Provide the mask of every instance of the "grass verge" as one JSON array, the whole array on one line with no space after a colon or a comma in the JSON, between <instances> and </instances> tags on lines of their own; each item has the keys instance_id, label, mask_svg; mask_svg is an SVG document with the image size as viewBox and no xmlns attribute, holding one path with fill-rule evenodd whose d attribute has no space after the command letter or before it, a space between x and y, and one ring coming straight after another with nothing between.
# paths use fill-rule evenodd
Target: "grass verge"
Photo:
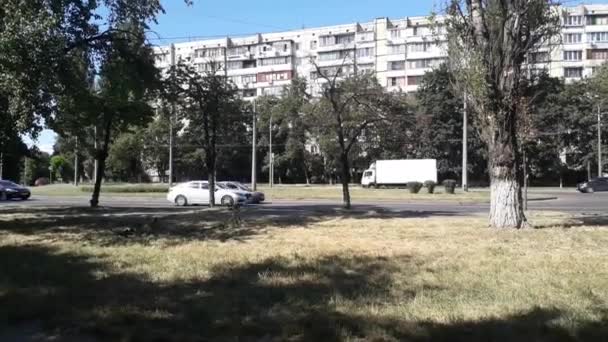
<instances>
[{"instance_id":1,"label":"grass verge","mask_svg":"<svg viewBox=\"0 0 608 342\"><path fill-rule=\"evenodd\" d=\"M220 210L173 210L165 212L134 208L109 210L85 210L51 209L43 211L7 210L0 212L0 309L0 340L33 331L48 336L90 341L107 340L138 341L160 340L369 341L437 340L454 341L561 341L604 340L608 334L608 270L604 266L608 257L608 228L604 218L574 220L559 214L543 214L532 217L539 228L521 231L496 231L485 228L485 217L430 217L418 212L387 213L379 211L352 213L328 211L298 218L243 212L241 226L230 224L231 214Z\"/></svg>"}]
</instances>

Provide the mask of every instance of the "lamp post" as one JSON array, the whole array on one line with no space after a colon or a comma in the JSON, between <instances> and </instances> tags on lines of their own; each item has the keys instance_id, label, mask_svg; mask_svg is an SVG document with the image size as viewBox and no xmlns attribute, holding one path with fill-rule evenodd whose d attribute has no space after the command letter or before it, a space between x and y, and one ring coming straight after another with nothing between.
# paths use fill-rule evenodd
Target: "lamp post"
<instances>
[{"instance_id":1,"label":"lamp post","mask_svg":"<svg viewBox=\"0 0 608 342\"><path fill-rule=\"evenodd\" d=\"M465 91L463 102L463 125L462 158L463 156L462 165L462 187L463 191L467 192L468 190L468 148L467 144L468 136L468 124L467 101L467 95Z\"/></svg>"},{"instance_id":2,"label":"lamp post","mask_svg":"<svg viewBox=\"0 0 608 342\"><path fill-rule=\"evenodd\" d=\"M251 177L251 186L254 191L258 190L257 189L257 176L256 172L257 156L256 150L257 140L257 129L256 120L257 122L256 113L256 101L254 98L253 102L252 121L252 132L253 136L252 141L252 154Z\"/></svg>"},{"instance_id":3,"label":"lamp post","mask_svg":"<svg viewBox=\"0 0 608 342\"><path fill-rule=\"evenodd\" d=\"M603 176L602 159L602 136L601 127L602 129L601 120L601 104L598 103L597 108L597 133L598 137L597 140L598 153L597 151L598 167L598 177L602 177Z\"/></svg>"},{"instance_id":4,"label":"lamp post","mask_svg":"<svg viewBox=\"0 0 608 342\"><path fill-rule=\"evenodd\" d=\"M272 136L273 138L272 129L272 113L270 114L269 127L269 184L270 188L272 188L274 183L274 157L272 147Z\"/></svg>"}]
</instances>

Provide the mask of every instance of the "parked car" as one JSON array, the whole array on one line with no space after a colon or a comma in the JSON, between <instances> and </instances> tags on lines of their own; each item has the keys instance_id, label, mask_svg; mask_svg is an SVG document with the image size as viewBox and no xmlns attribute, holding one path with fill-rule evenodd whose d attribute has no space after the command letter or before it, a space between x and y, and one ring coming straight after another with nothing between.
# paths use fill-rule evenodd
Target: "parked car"
<instances>
[{"instance_id":1,"label":"parked car","mask_svg":"<svg viewBox=\"0 0 608 342\"><path fill-rule=\"evenodd\" d=\"M254 203L260 203L265 201L265 196L264 192L254 191L244 184L239 182L229 181L225 181L227 182L219 182L227 188L232 190L249 192L252 196L251 202Z\"/></svg>"},{"instance_id":2,"label":"parked car","mask_svg":"<svg viewBox=\"0 0 608 342\"><path fill-rule=\"evenodd\" d=\"M179 206L184 206L198 204L209 205L209 183L206 181L190 181L190 182L179 184L169 189L167 196L167 200ZM227 189L220 184L216 184L215 191L215 205L231 206L235 204L246 204L251 198L251 194L241 191L236 191Z\"/></svg>"},{"instance_id":3,"label":"parked car","mask_svg":"<svg viewBox=\"0 0 608 342\"><path fill-rule=\"evenodd\" d=\"M27 188L7 180L0 180L0 200L6 200L17 199L26 200L30 198L31 194L30 190Z\"/></svg>"},{"instance_id":4,"label":"parked car","mask_svg":"<svg viewBox=\"0 0 608 342\"><path fill-rule=\"evenodd\" d=\"M598 191L608 191L608 177L601 177L599 178L594 178L586 182L581 183L577 185L577 190L583 193L592 193Z\"/></svg>"}]
</instances>

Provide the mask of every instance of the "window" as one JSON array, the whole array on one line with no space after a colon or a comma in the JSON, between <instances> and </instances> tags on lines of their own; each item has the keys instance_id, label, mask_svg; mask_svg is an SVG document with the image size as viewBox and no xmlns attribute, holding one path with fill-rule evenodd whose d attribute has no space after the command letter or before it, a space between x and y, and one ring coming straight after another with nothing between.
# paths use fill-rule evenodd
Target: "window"
<instances>
[{"instance_id":1,"label":"window","mask_svg":"<svg viewBox=\"0 0 608 342\"><path fill-rule=\"evenodd\" d=\"M413 43L408 45L409 51L412 52L427 52L432 48L434 44L429 42L424 42L422 43Z\"/></svg>"},{"instance_id":2,"label":"window","mask_svg":"<svg viewBox=\"0 0 608 342\"><path fill-rule=\"evenodd\" d=\"M564 51L564 61L581 61L582 59L582 51Z\"/></svg>"},{"instance_id":3,"label":"window","mask_svg":"<svg viewBox=\"0 0 608 342\"><path fill-rule=\"evenodd\" d=\"M212 57L217 57L224 56L224 48L211 48L209 49L199 49L195 50L195 57L203 58Z\"/></svg>"},{"instance_id":4,"label":"window","mask_svg":"<svg viewBox=\"0 0 608 342\"><path fill-rule=\"evenodd\" d=\"M437 66L443 62L443 60L441 59L418 59L416 60L412 60L408 61L408 68L410 69L414 69L429 68Z\"/></svg>"},{"instance_id":5,"label":"window","mask_svg":"<svg viewBox=\"0 0 608 342\"><path fill-rule=\"evenodd\" d=\"M587 25L608 25L608 16L604 16L606 15L602 16L588 16L587 19Z\"/></svg>"},{"instance_id":6,"label":"window","mask_svg":"<svg viewBox=\"0 0 608 342\"><path fill-rule=\"evenodd\" d=\"M257 66L257 62L254 60L250 60L252 61L243 61L243 66L241 67L245 69L250 68L255 68Z\"/></svg>"},{"instance_id":7,"label":"window","mask_svg":"<svg viewBox=\"0 0 608 342\"><path fill-rule=\"evenodd\" d=\"M374 39L374 33L372 32L365 32L363 33L358 33L358 40L362 42L365 41L373 41Z\"/></svg>"},{"instance_id":8,"label":"window","mask_svg":"<svg viewBox=\"0 0 608 342\"><path fill-rule=\"evenodd\" d=\"M391 30L391 38L400 38L401 36L401 34L402 30L400 29L393 29L395 30Z\"/></svg>"},{"instance_id":9,"label":"window","mask_svg":"<svg viewBox=\"0 0 608 342\"><path fill-rule=\"evenodd\" d=\"M188 184L188 188L195 189L199 189L200 187L200 183L196 182L193 182Z\"/></svg>"},{"instance_id":10,"label":"window","mask_svg":"<svg viewBox=\"0 0 608 342\"><path fill-rule=\"evenodd\" d=\"M242 78L242 83L245 84L252 83L256 83L257 77L257 75L243 75Z\"/></svg>"},{"instance_id":11,"label":"window","mask_svg":"<svg viewBox=\"0 0 608 342\"><path fill-rule=\"evenodd\" d=\"M320 46L324 47L325 46L331 46L336 44L336 38L333 36L322 36L324 37L320 37Z\"/></svg>"},{"instance_id":12,"label":"window","mask_svg":"<svg viewBox=\"0 0 608 342\"><path fill-rule=\"evenodd\" d=\"M265 82L278 81L287 80L291 79L291 71L284 71L284 72L262 73L257 75L257 81L260 82Z\"/></svg>"},{"instance_id":13,"label":"window","mask_svg":"<svg viewBox=\"0 0 608 342\"><path fill-rule=\"evenodd\" d=\"M274 57L276 58L271 58L261 59L260 62L260 66L266 66L275 65L288 64L288 58L286 57Z\"/></svg>"},{"instance_id":14,"label":"window","mask_svg":"<svg viewBox=\"0 0 608 342\"><path fill-rule=\"evenodd\" d=\"M339 51L323 53L319 53L319 60L321 61L325 61L340 60L345 59L352 58L353 54L353 51L349 50L345 50L347 51Z\"/></svg>"},{"instance_id":15,"label":"window","mask_svg":"<svg viewBox=\"0 0 608 342\"><path fill-rule=\"evenodd\" d=\"M418 36L419 32L418 27L414 27L413 30L413 36Z\"/></svg>"},{"instance_id":16,"label":"window","mask_svg":"<svg viewBox=\"0 0 608 342\"><path fill-rule=\"evenodd\" d=\"M391 70L404 70L405 68L405 61L393 61L388 63L388 69Z\"/></svg>"},{"instance_id":17,"label":"window","mask_svg":"<svg viewBox=\"0 0 608 342\"><path fill-rule=\"evenodd\" d=\"M564 19L564 25L567 26L583 26L583 16L566 16Z\"/></svg>"},{"instance_id":18,"label":"window","mask_svg":"<svg viewBox=\"0 0 608 342\"><path fill-rule=\"evenodd\" d=\"M209 190L209 184L207 183L202 183L201 185L201 189L205 190Z\"/></svg>"},{"instance_id":19,"label":"window","mask_svg":"<svg viewBox=\"0 0 608 342\"><path fill-rule=\"evenodd\" d=\"M300 43L296 43L295 47L296 45L296 49L298 52L301 48L301 44Z\"/></svg>"},{"instance_id":20,"label":"window","mask_svg":"<svg viewBox=\"0 0 608 342\"><path fill-rule=\"evenodd\" d=\"M336 36L336 44L341 44L346 45L351 43L354 42L355 38L355 36L354 34L350 34L348 35L342 35Z\"/></svg>"},{"instance_id":21,"label":"window","mask_svg":"<svg viewBox=\"0 0 608 342\"><path fill-rule=\"evenodd\" d=\"M550 57L548 52L533 52L535 53L531 53L529 59L530 63L545 63L549 61Z\"/></svg>"},{"instance_id":22,"label":"window","mask_svg":"<svg viewBox=\"0 0 608 342\"><path fill-rule=\"evenodd\" d=\"M243 67L243 62L241 61L228 61L227 64L227 69L229 70L242 69Z\"/></svg>"},{"instance_id":23,"label":"window","mask_svg":"<svg viewBox=\"0 0 608 342\"><path fill-rule=\"evenodd\" d=\"M374 55L374 48L372 47L368 47L370 48L362 48L357 50L357 57L361 58L366 57L373 57Z\"/></svg>"},{"instance_id":24,"label":"window","mask_svg":"<svg viewBox=\"0 0 608 342\"><path fill-rule=\"evenodd\" d=\"M370 63L368 64L359 64L358 67L358 72L361 74L366 73L364 72L374 71L374 64Z\"/></svg>"},{"instance_id":25,"label":"window","mask_svg":"<svg viewBox=\"0 0 608 342\"><path fill-rule=\"evenodd\" d=\"M569 34L565 34L564 37L564 43L571 44L580 43L582 40L582 34L580 33L571 33Z\"/></svg>"},{"instance_id":26,"label":"window","mask_svg":"<svg viewBox=\"0 0 608 342\"><path fill-rule=\"evenodd\" d=\"M582 74L583 68L578 67L580 68L564 68L564 77L569 78L578 78L582 77Z\"/></svg>"},{"instance_id":27,"label":"window","mask_svg":"<svg viewBox=\"0 0 608 342\"><path fill-rule=\"evenodd\" d=\"M281 87L271 87L267 88L264 88L263 90L263 94L266 95L270 95L279 96L282 94L283 88Z\"/></svg>"},{"instance_id":28,"label":"window","mask_svg":"<svg viewBox=\"0 0 608 342\"><path fill-rule=\"evenodd\" d=\"M402 45L394 45L390 46L390 54L395 55L404 55L406 52L406 45L404 44L400 44Z\"/></svg>"},{"instance_id":29,"label":"window","mask_svg":"<svg viewBox=\"0 0 608 342\"><path fill-rule=\"evenodd\" d=\"M258 94L257 93L256 89L246 89L244 90L243 91L243 97L254 97Z\"/></svg>"},{"instance_id":30,"label":"window","mask_svg":"<svg viewBox=\"0 0 608 342\"><path fill-rule=\"evenodd\" d=\"M240 47L235 47L228 49L227 53L229 57L230 56L236 56L248 54L250 51L250 47L248 46L238 46Z\"/></svg>"},{"instance_id":31,"label":"window","mask_svg":"<svg viewBox=\"0 0 608 342\"><path fill-rule=\"evenodd\" d=\"M315 50L317 47L317 42L318 41L314 40L310 42L310 48L311 50Z\"/></svg>"},{"instance_id":32,"label":"window","mask_svg":"<svg viewBox=\"0 0 608 342\"><path fill-rule=\"evenodd\" d=\"M422 82L423 76L409 76L408 75L407 80L408 85L418 85Z\"/></svg>"},{"instance_id":33,"label":"window","mask_svg":"<svg viewBox=\"0 0 608 342\"><path fill-rule=\"evenodd\" d=\"M587 55L587 59L596 60L608 60L608 49L599 49L597 50L588 50Z\"/></svg>"},{"instance_id":34,"label":"window","mask_svg":"<svg viewBox=\"0 0 608 342\"><path fill-rule=\"evenodd\" d=\"M587 33L588 41L593 42L608 42L608 32L594 32L590 33Z\"/></svg>"},{"instance_id":35,"label":"window","mask_svg":"<svg viewBox=\"0 0 608 342\"><path fill-rule=\"evenodd\" d=\"M406 78L404 77L390 77L388 80L388 85L394 87L404 87L406 84Z\"/></svg>"}]
</instances>

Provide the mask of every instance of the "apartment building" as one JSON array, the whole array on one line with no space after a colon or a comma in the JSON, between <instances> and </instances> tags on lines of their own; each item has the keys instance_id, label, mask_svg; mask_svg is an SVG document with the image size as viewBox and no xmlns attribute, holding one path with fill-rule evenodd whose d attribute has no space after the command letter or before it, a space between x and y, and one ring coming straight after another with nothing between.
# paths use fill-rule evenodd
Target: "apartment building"
<instances>
[{"instance_id":1,"label":"apartment building","mask_svg":"<svg viewBox=\"0 0 608 342\"><path fill-rule=\"evenodd\" d=\"M390 91L415 92L424 74L444 61L448 55L444 29L439 25L432 25L429 17L409 17L400 19L379 18L366 23L358 23L271 33L264 33L246 37L228 37L220 39L187 42L156 48L157 65L164 70L174 61L189 63L202 72L211 70L212 62L219 66L222 73L236 85L245 99L252 99L263 94L280 95L283 89L296 75L307 79L313 94L319 92L323 79L318 73L340 76L358 72L370 71L375 73L379 82ZM570 81L591 75L597 67L608 60L608 4L558 8L562 18L563 29L559 42L543 47L528 57L528 67L532 73L545 69L554 77L562 77ZM314 64L320 66L318 71Z\"/></svg>"}]
</instances>

